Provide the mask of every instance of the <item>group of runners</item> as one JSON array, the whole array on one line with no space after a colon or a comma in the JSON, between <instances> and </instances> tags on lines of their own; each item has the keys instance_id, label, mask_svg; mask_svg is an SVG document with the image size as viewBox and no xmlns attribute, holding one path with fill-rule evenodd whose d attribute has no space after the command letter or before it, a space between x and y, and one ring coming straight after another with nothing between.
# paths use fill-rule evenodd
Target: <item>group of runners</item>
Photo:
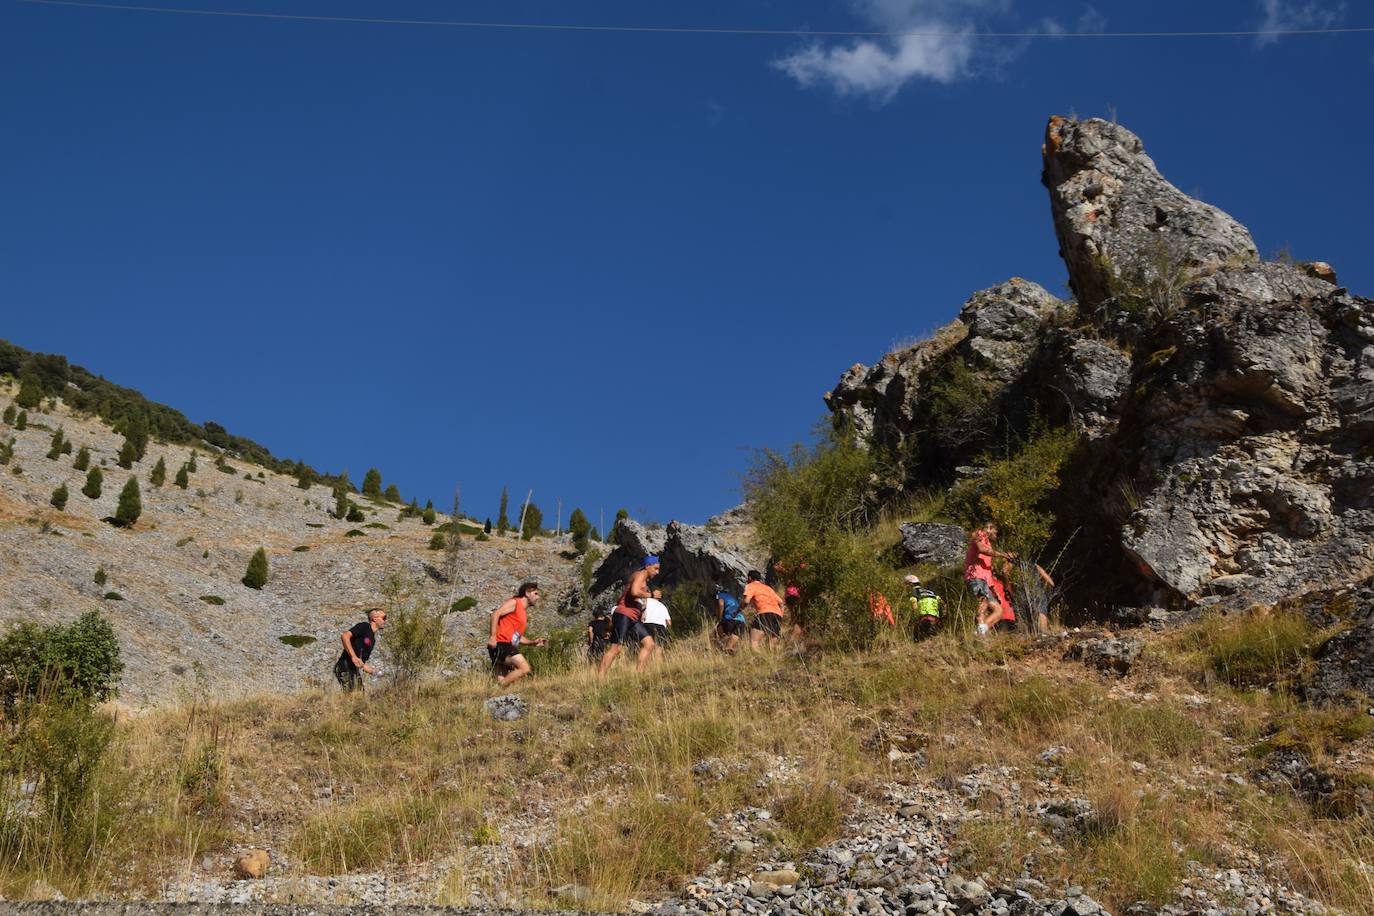
<instances>
[{"instance_id":1,"label":"group of runners","mask_svg":"<svg viewBox=\"0 0 1374 916\"><path fill-rule=\"evenodd\" d=\"M964 562L964 578L979 603L975 614L977 634L1016 628L1017 616L1008 581L1013 563L1028 624L1042 631L1048 628L1048 603L1055 582L1039 564L997 547L998 526L988 523L971 533ZM627 649L640 673L661 653L670 641L671 614L651 581L661 572L660 558L650 555L634 570L611 612L597 608L586 632L589 661L603 677ZM718 585L714 594L716 612L715 643L722 650L734 654L745 642L752 651L776 647L782 642L789 607L793 608L792 636L801 636L797 615L802 593L790 574L806 569L802 562L793 570L777 562L772 567L784 583L782 596L756 571L749 571L741 596L736 596L729 584ZM487 651L498 685L505 687L530 674L531 667L522 647L547 645L547 639L527 639L528 612L540 599L539 583L529 581L491 613ZM343 650L334 668L335 677L347 691L361 687L364 673L375 673L369 659L388 615L377 608L363 621L340 634ZM933 634L941 625L942 599L913 575L905 576L918 639ZM895 626L891 605L881 594L875 592L868 601L875 619Z\"/></svg>"}]
</instances>

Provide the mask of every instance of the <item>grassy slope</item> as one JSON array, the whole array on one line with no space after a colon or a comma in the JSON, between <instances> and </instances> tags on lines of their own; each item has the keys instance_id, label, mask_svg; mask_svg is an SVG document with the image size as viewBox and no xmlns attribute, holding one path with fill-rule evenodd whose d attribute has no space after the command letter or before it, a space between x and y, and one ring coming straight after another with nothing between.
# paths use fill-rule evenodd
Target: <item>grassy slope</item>
<instances>
[{"instance_id":1,"label":"grassy slope","mask_svg":"<svg viewBox=\"0 0 1374 916\"><path fill-rule=\"evenodd\" d=\"M1081 883L1115 909L1132 899L1166 899L1184 875L1189 858L1210 867L1258 862L1304 893L1354 912L1370 912L1374 880L1354 863L1374 861L1374 820L1366 813L1317 811L1286 791L1263 792L1250 778L1264 748L1297 743L1356 788L1373 775L1370 719L1363 710L1319 713L1298 708L1280 693L1239 691L1217 677L1220 648L1273 643L1266 622L1242 621L1155 638L1130 676L1120 683L1008 637L973 643L948 635L918 646L895 641L865 653L729 659L689 645L644 679L620 670L602 685L581 670L534 679L521 686L532 713L517 723L494 723L481 709L492 688L482 676L431 683L416 693L385 692L364 698L315 693L180 708L126 723L106 782L119 790L114 832L94 865L79 872L46 871L44 877L70 892L103 888L128 897L157 893L164 881L194 874L203 853L240 844L267 846L299 875L368 871L435 876L428 894L437 902L466 902L470 887L501 888L534 905L549 901L549 889L575 882L593 890L592 904L610 907L666 894L722 854L706 820L754 804L774 811L774 845L755 854L772 861L796 856L838 834L845 809L879 798L885 782L920 782L953 790L959 777L983 765L1011 767L1022 791L1018 802L987 796L949 839L961 867L1017 875L1024 857L1035 853L1042 878ZM1054 850L1025 807L1037 797L1089 797L1098 809L1098 823ZM35 867L10 862L0 872L0 892L22 895ZM1037 755L1054 744L1066 748L1062 771L1048 777ZM924 745L925 767L886 755L892 744ZM692 765L709 756L722 760L723 779L696 777ZM792 776L767 778L782 763Z\"/></svg>"}]
</instances>

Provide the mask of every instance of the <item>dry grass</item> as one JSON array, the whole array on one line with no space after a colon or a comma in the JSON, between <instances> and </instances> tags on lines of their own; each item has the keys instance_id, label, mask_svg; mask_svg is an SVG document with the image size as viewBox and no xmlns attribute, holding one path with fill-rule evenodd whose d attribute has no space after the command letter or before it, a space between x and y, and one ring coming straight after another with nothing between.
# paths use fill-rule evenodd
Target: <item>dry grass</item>
<instances>
[{"instance_id":1,"label":"dry grass","mask_svg":"<svg viewBox=\"0 0 1374 916\"><path fill-rule=\"evenodd\" d=\"M960 828L961 868L1015 878L1028 858L1048 882L1082 883L1113 908L1133 899L1166 900L1191 859L1209 866L1233 861L1235 850L1257 850L1302 891L1355 912L1368 912L1372 823L1367 813L1336 818L1290 795L1222 781L1222 772L1248 773L1266 743L1303 740L1324 759L1370 746L1368 716L1306 709L1279 695L1246 693L1217 679L1203 704L1186 701L1197 689L1198 648L1161 653L1128 682L1144 696L1012 639L969 640L950 632L917 646L887 635L867 652L727 658L710 653L701 639L682 646L642 679L621 669L603 685L584 669L522 683L531 713L518 723L494 723L481 709L492 688L483 674L362 697L315 692L214 706L203 701L124 724L107 780L125 799L100 859L76 873L40 875L12 864L0 867L0 891L20 897L39 875L69 893L148 895L169 879L191 875L202 854L247 843L284 851L295 875L442 867L448 871L438 902L466 903L469 887L496 886L533 905L561 903L558 888L579 884L591 894L579 905L612 908L667 892L723 855L708 821L754 804L774 811L771 859L797 857L837 836L849 806L867 804L891 780L940 782L989 766L1014 768L1022 802L995 803ZM1094 823L1054 846L1030 811L1038 793L1092 800ZM1048 788L1036 789L1042 751L1053 744L1068 749ZM923 746L925 769L888 761L887 747ZM532 839L532 847L495 859L516 831ZM720 761L710 776L692 771L706 757Z\"/></svg>"}]
</instances>

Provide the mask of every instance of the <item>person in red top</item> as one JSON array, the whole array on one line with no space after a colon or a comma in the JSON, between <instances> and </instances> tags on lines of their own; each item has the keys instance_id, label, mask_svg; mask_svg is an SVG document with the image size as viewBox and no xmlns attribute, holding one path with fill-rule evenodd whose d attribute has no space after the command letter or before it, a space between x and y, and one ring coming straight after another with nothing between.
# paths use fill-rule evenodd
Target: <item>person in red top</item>
<instances>
[{"instance_id":1,"label":"person in red top","mask_svg":"<svg viewBox=\"0 0 1374 916\"><path fill-rule=\"evenodd\" d=\"M507 600L492 613L488 653L495 673L505 670L505 674L498 674L497 683L504 687L529 674L531 669L527 659L521 653L522 645L545 646L548 640L542 639L526 641L525 636L528 620L527 613L529 608L538 602L540 593L538 583L526 582L520 586L515 596Z\"/></svg>"},{"instance_id":2,"label":"person in red top","mask_svg":"<svg viewBox=\"0 0 1374 916\"><path fill-rule=\"evenodd\" d=\"M786 612L784 602L774 589L763 582L759 571L751 570L748 574L741 604L746 608L752 605L756 613L755 619L751 625L751 649L758 650L766 637L770 648L780 644L782 622Z\"/></svg>"},{"instance_id":3,"label":"person in red top","mask_svg":"<svg viewBox=\"0 0 1374 916\"><path fill-rule=\"evenodd\" d=\"M659 596L649 586L649 580L660 572L660 564L658 556L651 555L645 558L640 569L633 573L612 615L612 641L601 660L598 675L604 676L625 646L638 645L639 649L636 671L643 672L654 653L655 645L653 636L641 620L644 599Z\"/></svg>"},{"instance_id":4,"label":"person in red top","mask_svg":"<svg viewBox=\"0 0 1374 916\"><path fill-rule=\"evenodd\" d=\"M971 534L966 554L964 577L974 595L980 600L975 616L978 623L977 630L980 636L1003 621L1009 620L1014 623L1015 615L1006 596L1005 586L994 574L992 564L993 558L1016 559L1016 553L997 550L992 546L998 535L998 527L990 522Z\"/></svg>"}]
</instances>

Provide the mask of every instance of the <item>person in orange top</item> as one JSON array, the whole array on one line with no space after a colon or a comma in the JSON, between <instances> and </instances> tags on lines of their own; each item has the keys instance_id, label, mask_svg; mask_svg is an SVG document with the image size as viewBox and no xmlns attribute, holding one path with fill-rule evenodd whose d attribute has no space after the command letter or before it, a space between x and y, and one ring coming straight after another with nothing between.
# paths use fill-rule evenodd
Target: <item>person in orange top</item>
<instances>
[{"instance_id":1,"label":"person in orange top","mask_svg":"<svg viewBox=\"0 0 1374 916\"><path fill-rule=\"evenodd\" d=\"M761 574L757 571L751 570L748 574L742 604L746 607L752 605L756 613L755 618L751 625L751 648L758 650L766 637L771 648L781 642L781 625L786 612L784 602L774 589L763 582Z\"/></svg>"},{"instance_id":2,"label":"person in orange top","mask_svg":"<svg viewBox=\"0 0 1374 916\"><path fill-rule=\"evenodd\" d=\"M505 670L505 674L498 674L497 682L500 686L505 687L530 673L531 669L527 659L521 653L522 645L541 646L548 644L546 639L528 641L524 639L528 621L527 609L537 603L540 595L538 583L526 582L520 586L515 596L507 600L492 613L488 653L495 673Z\"/></svg>"}]
</instances>

